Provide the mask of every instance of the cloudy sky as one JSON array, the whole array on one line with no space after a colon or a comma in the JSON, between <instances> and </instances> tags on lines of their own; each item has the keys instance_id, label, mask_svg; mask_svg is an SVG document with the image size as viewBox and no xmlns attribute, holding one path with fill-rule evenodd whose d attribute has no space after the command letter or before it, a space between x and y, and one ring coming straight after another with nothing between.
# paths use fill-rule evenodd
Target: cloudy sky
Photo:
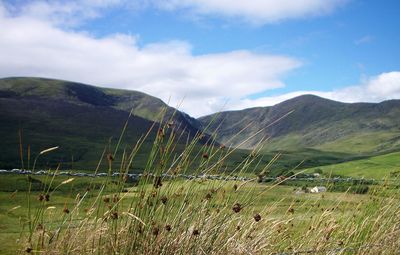
<instances>
[{"instance_id":1,"label":"cloudy sky","mask_svg":"<svg viewBox=\"0 0 400 255\"><path fill-rule=\"evenodd\" d=\"M143 91L160 98L174 106L183 100L180 109L196 117L219 111L271 105L302 94L313 94L344 102L376 102L400 97L400 0L278 0L249 0L245 1L219 0L86 0L52 1L0 0L0 77L27 76L54 78L86 83L99 86Z\"/></svg>"}]
</instances>

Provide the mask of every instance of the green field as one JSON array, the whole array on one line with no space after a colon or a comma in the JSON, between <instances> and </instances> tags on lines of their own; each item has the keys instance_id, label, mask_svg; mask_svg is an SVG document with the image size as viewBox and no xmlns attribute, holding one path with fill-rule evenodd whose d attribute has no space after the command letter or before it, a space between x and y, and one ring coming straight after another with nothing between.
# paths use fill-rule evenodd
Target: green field
<instances>
[{"instance_id":1,"label":"green field","mask_svg":"<svg viewBox=\"0 0 400 255\"><path fill-rule=\"evenodd\" d=\"M155 189L151 179L137 185L126 183L122 185L118 179L80 177L74 178L57 176L53 179L47 176L35 176L33 192L27 193L28 184L27 176L15 175L1 175L0 207L0 241L2 245L2 254L15 254L17 250L23 255L25 248L33 248L32 252L59 252L65 254L85 253L90 250L106 254L117 251L121 254L131 254L128 250L133 249L140 254L167 254L175 249L183 253L191 252L197 254L202 248L211 254L225 253L234 250L239 254L245 253L239 246L244 245L253 252L283 252L304 251L313 249L317 251L342 249L343 255L352 250L359 250L360 254L366 251L360 245L359 241L380 242L389 224L399 219L388 215L399 210L397 189L394 182L384 188L372 185L367 195L328 192L319 194L295 193L296 187L290 186L252 182L188 180L163 181L162 186ZM39 201L38 196L47 193L51 195L49 201ZM30 220L34 222L31 242L28 242ZM373 224L380 213L382 226L378 227ZM240 203L240 212L235 213L232 209L236 203ZM56 242L51 242L53 234L61 230ZM136 246L128 247L125 243L130 238ZM391 201L390 207L386 204L385 211L380 211L381 205ZM260 223L253 220L258 213L261 218ZM169 232L164 229L167 223L173 229ZM398 246L396 242L388 246L388 250ZM199 232L198 237L191 235L197 228ZM102 233L103 238L99 239L94 233ZM349 235L350 230L359 228L357 231ZM95 242L98 248L94 248L90 242ZM111 202L105 202L104 197L108 197ZM31 200L29 213L28 196ZM178 248L176 238L181 240ZM365 219L371 219L370 223L366 224ZM383 235L378 237L374 231ZM70 211L65 214L65 207ZM153 234L157 230L156 238Z\"/></svg>"},{"instance_id":2,"label":"green field","mask_svg":"<svg viewBox=\"0 0 400 255\"><path fill-rule=\"evenodd\" d=\"M318 169L321 169L326 176L333 175L348 176L360 178L373 178L379 180L383 178L394 178L398 176L400 171L400 153L398 152L372 157L366 159L356 160L348 162L311 168L306 172L314 172Z\"/></svg>"}]
</instances>

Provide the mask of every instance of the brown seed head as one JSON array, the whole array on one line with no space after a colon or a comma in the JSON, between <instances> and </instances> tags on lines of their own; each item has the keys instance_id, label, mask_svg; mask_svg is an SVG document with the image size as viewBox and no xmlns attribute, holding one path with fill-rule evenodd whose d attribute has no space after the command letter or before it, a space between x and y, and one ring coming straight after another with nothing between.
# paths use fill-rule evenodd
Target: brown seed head
<instances>
[{"instance_id":1,"label":"brown seed head","mask_svg":"<svg viewBox=\"0 0 400 255\"><path fill-rule=\"evenodd\" d=\"M69 212L70 212L68 208L65 207L63 210L63 211L65 214L69 214Z\"/></svg>"},{"instance_id":2,"label":"brown seed head","mask_svg":"<svg viewBox=\"0 0 400 255\"><path fill-rule=\"evenodd\" d=\"M232 210L236 213L240 212L242 208L240 204L239 203L235 203L233 207L232 206Z\"/></svg>"},{"instance_id":3,"label":"brown seed head","mask_svg":"<svg viewBox=\"0 0 400 255\"><path fill-rule=\"evenodd\" d=\"M25 252L30 253L32 252L30 251L34 250L30 247L27 247L25 250Z\"/></svg>"},{"instance_id":4,"label":"brown seed head","mask_svg":"<svg viewBox=\"0 0 400 255\"><path fill-rule=\"evenodd\" d=\"M169 232L173 229L172 228L171 225L167 224L165 227L165 230Z\"/></svg>"},{"instance_id":5,"label":"brown seed head","mask_svg":"<svg viewBox=\"0 0 400 255\"><path fill-rule=\"evenodd\" d=\"M156 189L162 186L162 180L160 176L157 176L154 180L153 185Z\"/></svg>"},{"instance_id":6,"label":"brown seed head","mask_svg":"<svg viewBox=\"0 0 400 255\"><path fill-rule=\"evenodd\" d=\"M108 153L107 155L107 159L110 163L111 162L114 160L114 156L110 153Z\"/></svg>"},{"instance_id":7,"label":"brown seed head","mask_svg":"<svg viewBox=\"0 0 400 255\"><path fill-rule=\"evenodd\" d=\"M157 236L159 233L159 229L156 225L154 228L153 226L152 233L153 235Z\"/></svg>"},{"instance_id":8,"label":"brown seed head","mask_svg":"<svg viewBox=\"0 0 400 255\"><path fill-rule=\"evenodd\" d=\"M238 188L238 185L236 184L235 185L234 183L233 188L235 192Z\"/></svg>"},{"instance_id":9,"label":"brown seed head","mask_svg":"<svg viewBox=\"0 0 400 255\"><path fill-rule=\"evenodd\" d=\"M206 200L210 200L212 197L211 193L207 193L205 197Z\"/></svg>"},{"instance_id":10,"label":"brown seed head","mask_svg":"<svg viewBox=\"0 0 400 255\"><path fill-rule=\"evenodd\" d=\"M50 196L51 195L47 194L45 196L45 201L49 201L50 200Z\"/></svg>"},{"instance_id":11,"label":"brown seed head","mask_svg":"<svg viewBox=\"0 0 400 255\"><path fill-rule=\"evenodd\" d=\"M256 222L259 222L261 219L261 215L257 213L258 214L253 215L255 216L253 217Z\"/></svg>"},{"instance_id":12,"label":"brown seed head","mask_svg":"<svg viewBox=\"0 0 400 255\"><path fill-rule=\"evenodd\" d=\"M118 211L117 213L116 211L112 213L111 216L112 219L118 219Z\"/></svg>"},{"instance_id":13,"label":"brown seed head","mask_svg":"<svg viewBox=\"0 0 400 255\"><path fill-rule=\"evenodd\" d=\"M109 203L110 202L110 198L108 197L104 197L103 200L105 203Z\"/></svg>"},{"instance_id":14,"label":"brown seed head","mask_svg":"<svg viewBox=\"0 0 400 255\"><path fill-rule=\"evenodd\" d=\"M194 229L192 233L195 237L196 236L200 235L200 231L198 229Z\"/></svg>"},{"instance_id":15,"label":"brown seed head","mask_svg":"<svg viewBox=\"0 0 400 255\"><path fill-rule=\"evenodd\" d=\"M43 201L45 198L41 193L38 198L39 201Z\"/></svg>"},{"instance_id":16,"label":"brown seed head","mask_svg":"<svg viewBox=\"0 0 400 255\"><path fill-rule=\"evenodd\" d=\"M238 231L241 229L239 225L236 227L237 232Z\"/></svg>"},{"instance_id":17,"label":"brown seed head","mask_svg":"<svg viewBox=\"0 0 400 255\"><path fill-rule=\"evenodd\" d=\"M208 159L209 157L208 153L203 153L202 156L204 159Z\"/></svg>"},{"instance_id":18,"label":"brown seed head","mask_svg":"<svg viewBox=\"0 0 400 255\"><path fill-rule=\"evenodd\" d=\"M294 208L290 207L288 210L288 212L293 214L294 212Z\"/></svg>"},{"instance_id":19,"label":"brown seed head","mask_svg":"<svg viewBox=\"0 0 400 255\"><path fill-rule=\"evenodd\" d=\"M164 205L167 203L168 199L166 196L164 196L160 199L161 201Z\"/></svg>"}]
</instances>

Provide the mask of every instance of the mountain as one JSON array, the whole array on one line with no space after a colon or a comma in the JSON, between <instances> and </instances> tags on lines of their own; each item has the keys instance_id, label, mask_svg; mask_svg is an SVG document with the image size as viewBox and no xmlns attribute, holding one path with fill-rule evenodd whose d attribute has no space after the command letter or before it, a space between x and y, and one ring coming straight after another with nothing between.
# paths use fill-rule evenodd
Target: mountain
<instances>
[{"instance_id":1,"label":"mountain","mask_svg":"<svg viewBox=\"0 0 400 255\"><path fill-rule=\"evenodd\" d=\"M267 137L268 141L264 143L264 150L270 151L277 150L300 150L306 148L314 148L319 150L341 152L356 154L374 153L400 149L400 100L392 100L379 103L342 103L311 95L304 95L283 102L270 107L259 107L235 111L222 112L203 117L198 119L207 130L208 134L215 134L217 141L230 146L239 146L243 148L254 148L261 139Z\"/></svg>"},{"instance_id":2,"label":"mountain","mask_svg":"<svg viewBox=\"0 0 400 255\"><path fill-rule=\"evenodd\" d=\"M0 133L2 137L0 145L0 168L12 168L21 166L21 161L19 157L19 138L21 133L25 162L26 167L27 162L28 145L31 152L31 163L39 151L54 146L60 146L60 149L50 154L38 163L49 166L61 162L67 167L84 169L95 167L104 149L108 152L113 150L131 110L133 115L129 118L127 130L124 138L125 142L121 148L129 148L134 145L139 138L147 132L154 123L160 121L160 113L166 110L164 120L172 119L177 130L184 133L183 137L191 137L200 131L198 122L186 114L168 106L162 100L140 92L103 88L72 82L50 79L21 77L0 79ZM144 144L143 155L151 145L151 139ZM150 135L154 137L156 129Z\"/></svg>"},{"instance_id":3,"label":"mountain","mask_svg":"<svg viewBox=\"0 0 400 255\"><path fill-rule=\"evenodd\" d=\"M165 112L164 123L171 119L180 139L177 143L177 152L197 133L206 134L194 151L194 155L213 148L205 145L210 136L215 136L219 148L219 143L229 146L239 146L240 150L235 151L224 162L224 172L232 169L246 161L252 149L265 137L269 138L260 152L262 161L255 162L256 168L263 168L279 152L281 157L271 168L270 174L276 176L286 173L301 163L300 169L344 162L393 151L400 150L400 100L393 100L380 103L364 103L346 104L309 95L297 97L271 107L260 107L236 111L222 112L196 119L167 105L159 99L141 92L104 88L73 82L50 79L21 77L0 79L0 168L11 168L32 166L33 161L40 151L55 146L61 146L57 150L40 157L37 163L38 168L55 167L60 163L62 169L82 169L90 171L95 169L103 152L113 154L125 122L130 118L115 161L117 168L124 150L129 151L150 128L155 125L139 152L132 170L141 171L145 165L160 121L160 112ZM103 159L100 165L101 170L108 169L107 161ZM22 143L23 163L20 157L20 138Z\"/></svg>"}]
</instances>

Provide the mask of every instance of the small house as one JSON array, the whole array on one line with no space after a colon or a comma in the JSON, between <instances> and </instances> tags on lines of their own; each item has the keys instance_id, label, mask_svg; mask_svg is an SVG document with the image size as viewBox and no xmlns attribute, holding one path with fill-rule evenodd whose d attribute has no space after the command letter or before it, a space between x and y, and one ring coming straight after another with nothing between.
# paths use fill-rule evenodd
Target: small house
<instances>
[{"instance_id":1,"label":"small house","mask_svg":"<svg viewBox=\"0 0 400 255\"><path fill-rule=\"evenodd\" d=\"M310 189L311 194L312 193L318 193L325 192L327 191L326 187L322 186L316 186Z\"/></svg>"}]
</instances>

